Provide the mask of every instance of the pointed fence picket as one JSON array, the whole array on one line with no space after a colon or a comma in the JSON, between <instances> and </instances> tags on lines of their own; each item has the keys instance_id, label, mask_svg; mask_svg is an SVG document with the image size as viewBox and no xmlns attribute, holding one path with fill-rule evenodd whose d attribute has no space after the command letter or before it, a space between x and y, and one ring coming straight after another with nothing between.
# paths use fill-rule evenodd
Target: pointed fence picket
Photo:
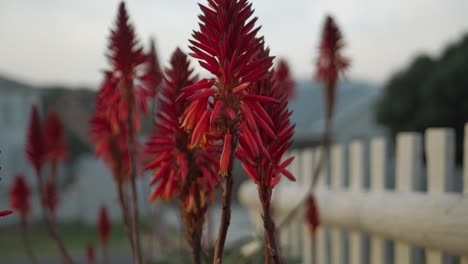
<instances>
[{"instance_id":1,"label":"pointed fence picket","mask_svg":"<svg viewBox=\"0 0 468 264\"><path fill-rule=\"evenodd\" d=\"M287 228L279 230L283 256L303 259L302 263L311 264L360 264L364 263L379 264L404 264L408 263L444 264L455 263L468 264L468 123L465 127L463 169L463 193L456 193L455 134L453 129L445 128L433 128L426 130L424 134L408 132L397 134L395 151L391 150L388 142L382 138L375 138L368 141L355 140L348 145L335 145L330 150L328 164L324 166L314 192L319 210L321 225L312 237L304 222L304 211L300 212ZM292 206L304 199L315 167L323 152L320 148L308 148L301 150L294 150L289 153L297 158L289 168L297 177L297 183L280 184L272 204L277 219L283 219L289 212ZM253 221L259 221L260 207L256 201L256 189L248 187L252 183L245 183L241 188L240 199L243 204L249 207ZM369 247L364 242L365 236L370 236ZM390 247L387 241L393 241L394 247ZM365 176L370 175L368 186ZM459 261L454 261L453 256L459 257ZM256 228L260 229L261 225L257 223ZM395 186L390 190L393 180ZM326 181L329 173L330 180ZM395 157L389 156L393 152Z\"/></svg>"}]
</instances>

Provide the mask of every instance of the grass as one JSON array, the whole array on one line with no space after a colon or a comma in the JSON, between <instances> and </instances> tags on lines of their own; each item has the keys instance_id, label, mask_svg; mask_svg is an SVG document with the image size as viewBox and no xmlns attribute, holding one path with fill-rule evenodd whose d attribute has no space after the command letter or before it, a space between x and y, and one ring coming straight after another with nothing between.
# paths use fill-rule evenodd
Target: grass
<instances>
[{"instance_id":1,"label":"grass","mask_svg":"<svg viewBox=\"0 0 468 264\"><path fill-rule=\"evenodd\" d=\"M99 240L95 226L79 222L74 222L60 225L60 233L66 246L72 254L84 254L85 249L89 242L93 243L96 249L99 250ZM0 229L0 256L9 257L24 256L25 254L20 230L18 226L9 226ZM29 235L34 253L38 256L49 256L57 254L57 249L54 241L50 238L44 225L39 224L29 227ZM113 225L108 248L113 249L128 248L123 225Z\"/></svg>"}]
</instances>

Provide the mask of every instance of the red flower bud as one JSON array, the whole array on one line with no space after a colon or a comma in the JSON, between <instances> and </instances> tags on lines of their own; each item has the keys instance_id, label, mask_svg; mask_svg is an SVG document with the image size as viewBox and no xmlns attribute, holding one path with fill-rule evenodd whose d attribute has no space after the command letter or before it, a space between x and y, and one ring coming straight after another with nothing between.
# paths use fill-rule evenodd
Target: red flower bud
<instances>
[{"instance_id":1,"label":"red flower bud","mask_svg":"<svg viewBox=\"0 0 468 264\"><path fill-rule=\"evenodd\" d=\"M308 225L311 235L313 235L320 224L319 217L319 213L314 196L310 194L306 201L306 205L305 203L306 208L305 212L306 222Z\"/></svg>"},{"instance_id":2,"label":"red flower bud","mask_svg":"<svg viewBox=\"0 0 468 264\"><path fill-rule=\"evenodd\" d=\"M37 175L39 176L41 170L46 158L46 153L45 142L38 112L36 106L33 106L31 110L29 127L27 136L26 145L26 149L27 157L29 161L34 169Z\"/></svg>"},{"instance_id":3,"label":"red flower bud","mask_svg":"<svg viewBox=\"0 0 468 264\"><path fill-rule=\"evenodd\" d=\"M10 190L10 204L11 208L15 210L20 212L22 218L26 218L30 210L30 189L25 180L24 175L20 173L15 176L13 183Z\"/></svg>"},{"instance_id":4,"label":"red flower bud","mask_svg":"<svg viewBox=\"0 0 468 264\"><path fill-rule=\"evenodd\" d=\"M59 160L65 160L67 157L67 151L65 141L64 130L63 125L57 113L53 111L49 111L47 115L45 126L45 142L47 155L47 159L50 161L55 162Z\"/></svg>"},{"instance_id":5,"label":"red flower bud","mask_svg":"<svg viewBox=\"0 0 468 264\"><path fill-rule=\"evenodd\" d=\"M109 239L110 234L111 230L111 223L105 206L102 206L99 211L98 219L97 221L97 225L99 237L102 243L102 244L106 245Z\"/></svg>"}]
</instances>

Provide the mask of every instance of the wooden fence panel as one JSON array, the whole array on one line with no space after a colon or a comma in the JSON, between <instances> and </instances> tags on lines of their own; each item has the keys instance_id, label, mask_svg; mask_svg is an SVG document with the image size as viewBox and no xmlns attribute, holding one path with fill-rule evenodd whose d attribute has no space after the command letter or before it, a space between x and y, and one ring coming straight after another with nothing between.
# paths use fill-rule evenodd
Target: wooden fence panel
<instances>
[{"instance_id":1,"label":"wooden fence panel","mask_svg":"<svg viewBox=\"0 0 468 264\"><path fill-rule=\"evenodd\" d=\"M315 236L315 242L316 264L327 264L328 260L326 242L327 241L325 227L321 220L321 225L317 228ZM326 181L327 171L328 166L323 166L320 172L318 181L317 188L322 188L326 185ZM315 151L315 156L318 163L324 154L323 149L319 148ZM329 163L328 162L328 158L324 157L325 164ZM319 210L320 213L320 207Z\"/></svg>"},{"instance_id":2,"label":"wooden fence panel","mask_svg":"<svg viewBox=\"0 0 468 264\"><path fill-rule=\"evenodd\" d=\"M301 166L301 170L300 175L302 179L304 186L309 186L312 181L311 177L315 168L314 154L312 149L305 149L302 153L300 162ZM313 246L313 240L303 216L300 220L303 225L302 244L302 260L304 264L312 264L314 255Z\"/></svg>"},{"instance_id":3,"label":"wooden fence panel","mask_svg":"<svg viewBox=\"0 0 468 264\"><path fill-rule=\"evenodd\" d=\"M454 163L454 155L455 151L454 140L454 131L449 129L435 128L426 130L425 146L426 148L427 170L427 192L431 194L436 194L443 193L451 188L451 183L453 183ZM443 255L441 251L429 249L426 249L426 263L431 264L439 264L443 263Z\"/></svg>"},{"instance_id":4,"label":"wooden fence panel","mask_svg":"<svg viewBox=\"0 0 468 264\"><path fill-rule=\"evenodd\" d=\"M334 145L331 150L331 165L330 169L331 177L331 189L336 190L342 190L344 181L344 153L343 146L339 145ZM331 227L331 264L339 264L343 263L343 233L341 228L335 227Z\"/></svg>"},{"instance_id":5,"label":"wooden fence panel","mask_svg":"<svg viewBox=\"0 0 468 264\"><path fill-rule=\"evenodd\" d=\"M396 190L402 192L411 192L413 189L414 184L413 184L415 177L420 177L421 173L422 155L422 140L421 135L414 133L401 133L397 136L396 157ZM409 245L403 242L396 241L395 246L395 264L410 264L411 260L411 249Z\"/></svg>"},{"instance_id":6,"label":"wooden fence panel","mask_svg":"<svg viewBox=\"0 0 468 264\"><path fill-rule=\"evenodd\" d=\"M349 155L350 187L350 191L355 191L357 192L363 190L364 164L364 144L360 141L356 140L350 143L349 150ZM358 230L349 230L349 264L363 264L362 247L363 237Z\"/></svg>"},{"instance_id":7,"label":"wooden fence panel","mask_svg":"<svg viewBox=\"0 0 468 264\"><path fill-rule=\"evenodd\" d=\"M371 141L370 146L370 191L375 192L380 192L384 190L385 186L386 172L387 168L386 147L386 141L382 138L376 138ZM381 237L377 236L371 236L370 259L370 263L375 264L380 264L384 263L384 241Z\"/></svg>"}]
</instances>

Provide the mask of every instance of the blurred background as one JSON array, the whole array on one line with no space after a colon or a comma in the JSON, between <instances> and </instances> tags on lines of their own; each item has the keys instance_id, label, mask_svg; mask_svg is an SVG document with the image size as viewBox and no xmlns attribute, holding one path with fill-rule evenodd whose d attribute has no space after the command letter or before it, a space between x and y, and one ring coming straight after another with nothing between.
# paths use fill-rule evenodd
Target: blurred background
<instances>
[{"instance_id":1,"label":"blurred background","mask_svg":"<svg viewBox=\"0 0 468 264\"><path fill-rule=\"evenodd\" d=\"M339 84L333 136L334 141L344 143L356 138L366 139L375 136L391 137L399 131L423 131L426 127L442 126L455 128L457 137L457 161L461 160L461 143L463 124L468 121L468 21L466 17L468 1L464 0L392 0L355 0L351 1L331 0L252 0L267 44L272 54L289 62L296 84L296 95L290 103L296 125L295 147L311 146L318 143L323 121L323 104L321 86L313 79L322 25L326 14L333 15L343 33L346 46L343 53L351 59L351 68L347 71L345 80ZM35 186L35 176L25 157L25 140L31 104L37 104L43 116L50 109L56 109L64 123L69 151L69 160L60 167L60 203L58 218L62 224L65 240L76 254L80 254L88 241L97 241L94 226L98 208L106 203L116 224L112 245L115 251L126 248L114 186L110 173L102 161L97 159L88 138L88 122L94 106L95 94L107 64L105 54L110 27L114 22L118 1L109 0L95 1L22 0L18 1L0 0L0 151L1 176L0 189L0 209L8 208L8 190L16 173L24 172L30 185ZM166 66L171 53L178 46L188 52L188 40L192 30L197 28L198 1L147 1L127 1L127 5L140 42L147 48L150 37L155 37L162 66ZM0 259L7 258L12 263L23 263L21 242L14 239L17 217L13 215L0 221ZM168 230L179 230L176 203L168 205L157 203L151 207L161 226L168 226ZM235 206L233 224L229 239L233 242L251 233L246 212L239 206ZM37 254L45 257L55 255L54 246L39 242L48 241L38 223L40 213L37 201L33 208L34 238L40 245ZM149 215L150 207L146 202L149 189L147 177L139 183L144 216ZM147 117L141 137L143 142L152 128L151 119ZM218 210L211 211L210 218L217 219ZM195 66L196 72L203 76L207 73ZM247 179L238 168L239 179ZM153 220L147 216L144 221L149 222Z\"/></svg>"}]
</instances>

